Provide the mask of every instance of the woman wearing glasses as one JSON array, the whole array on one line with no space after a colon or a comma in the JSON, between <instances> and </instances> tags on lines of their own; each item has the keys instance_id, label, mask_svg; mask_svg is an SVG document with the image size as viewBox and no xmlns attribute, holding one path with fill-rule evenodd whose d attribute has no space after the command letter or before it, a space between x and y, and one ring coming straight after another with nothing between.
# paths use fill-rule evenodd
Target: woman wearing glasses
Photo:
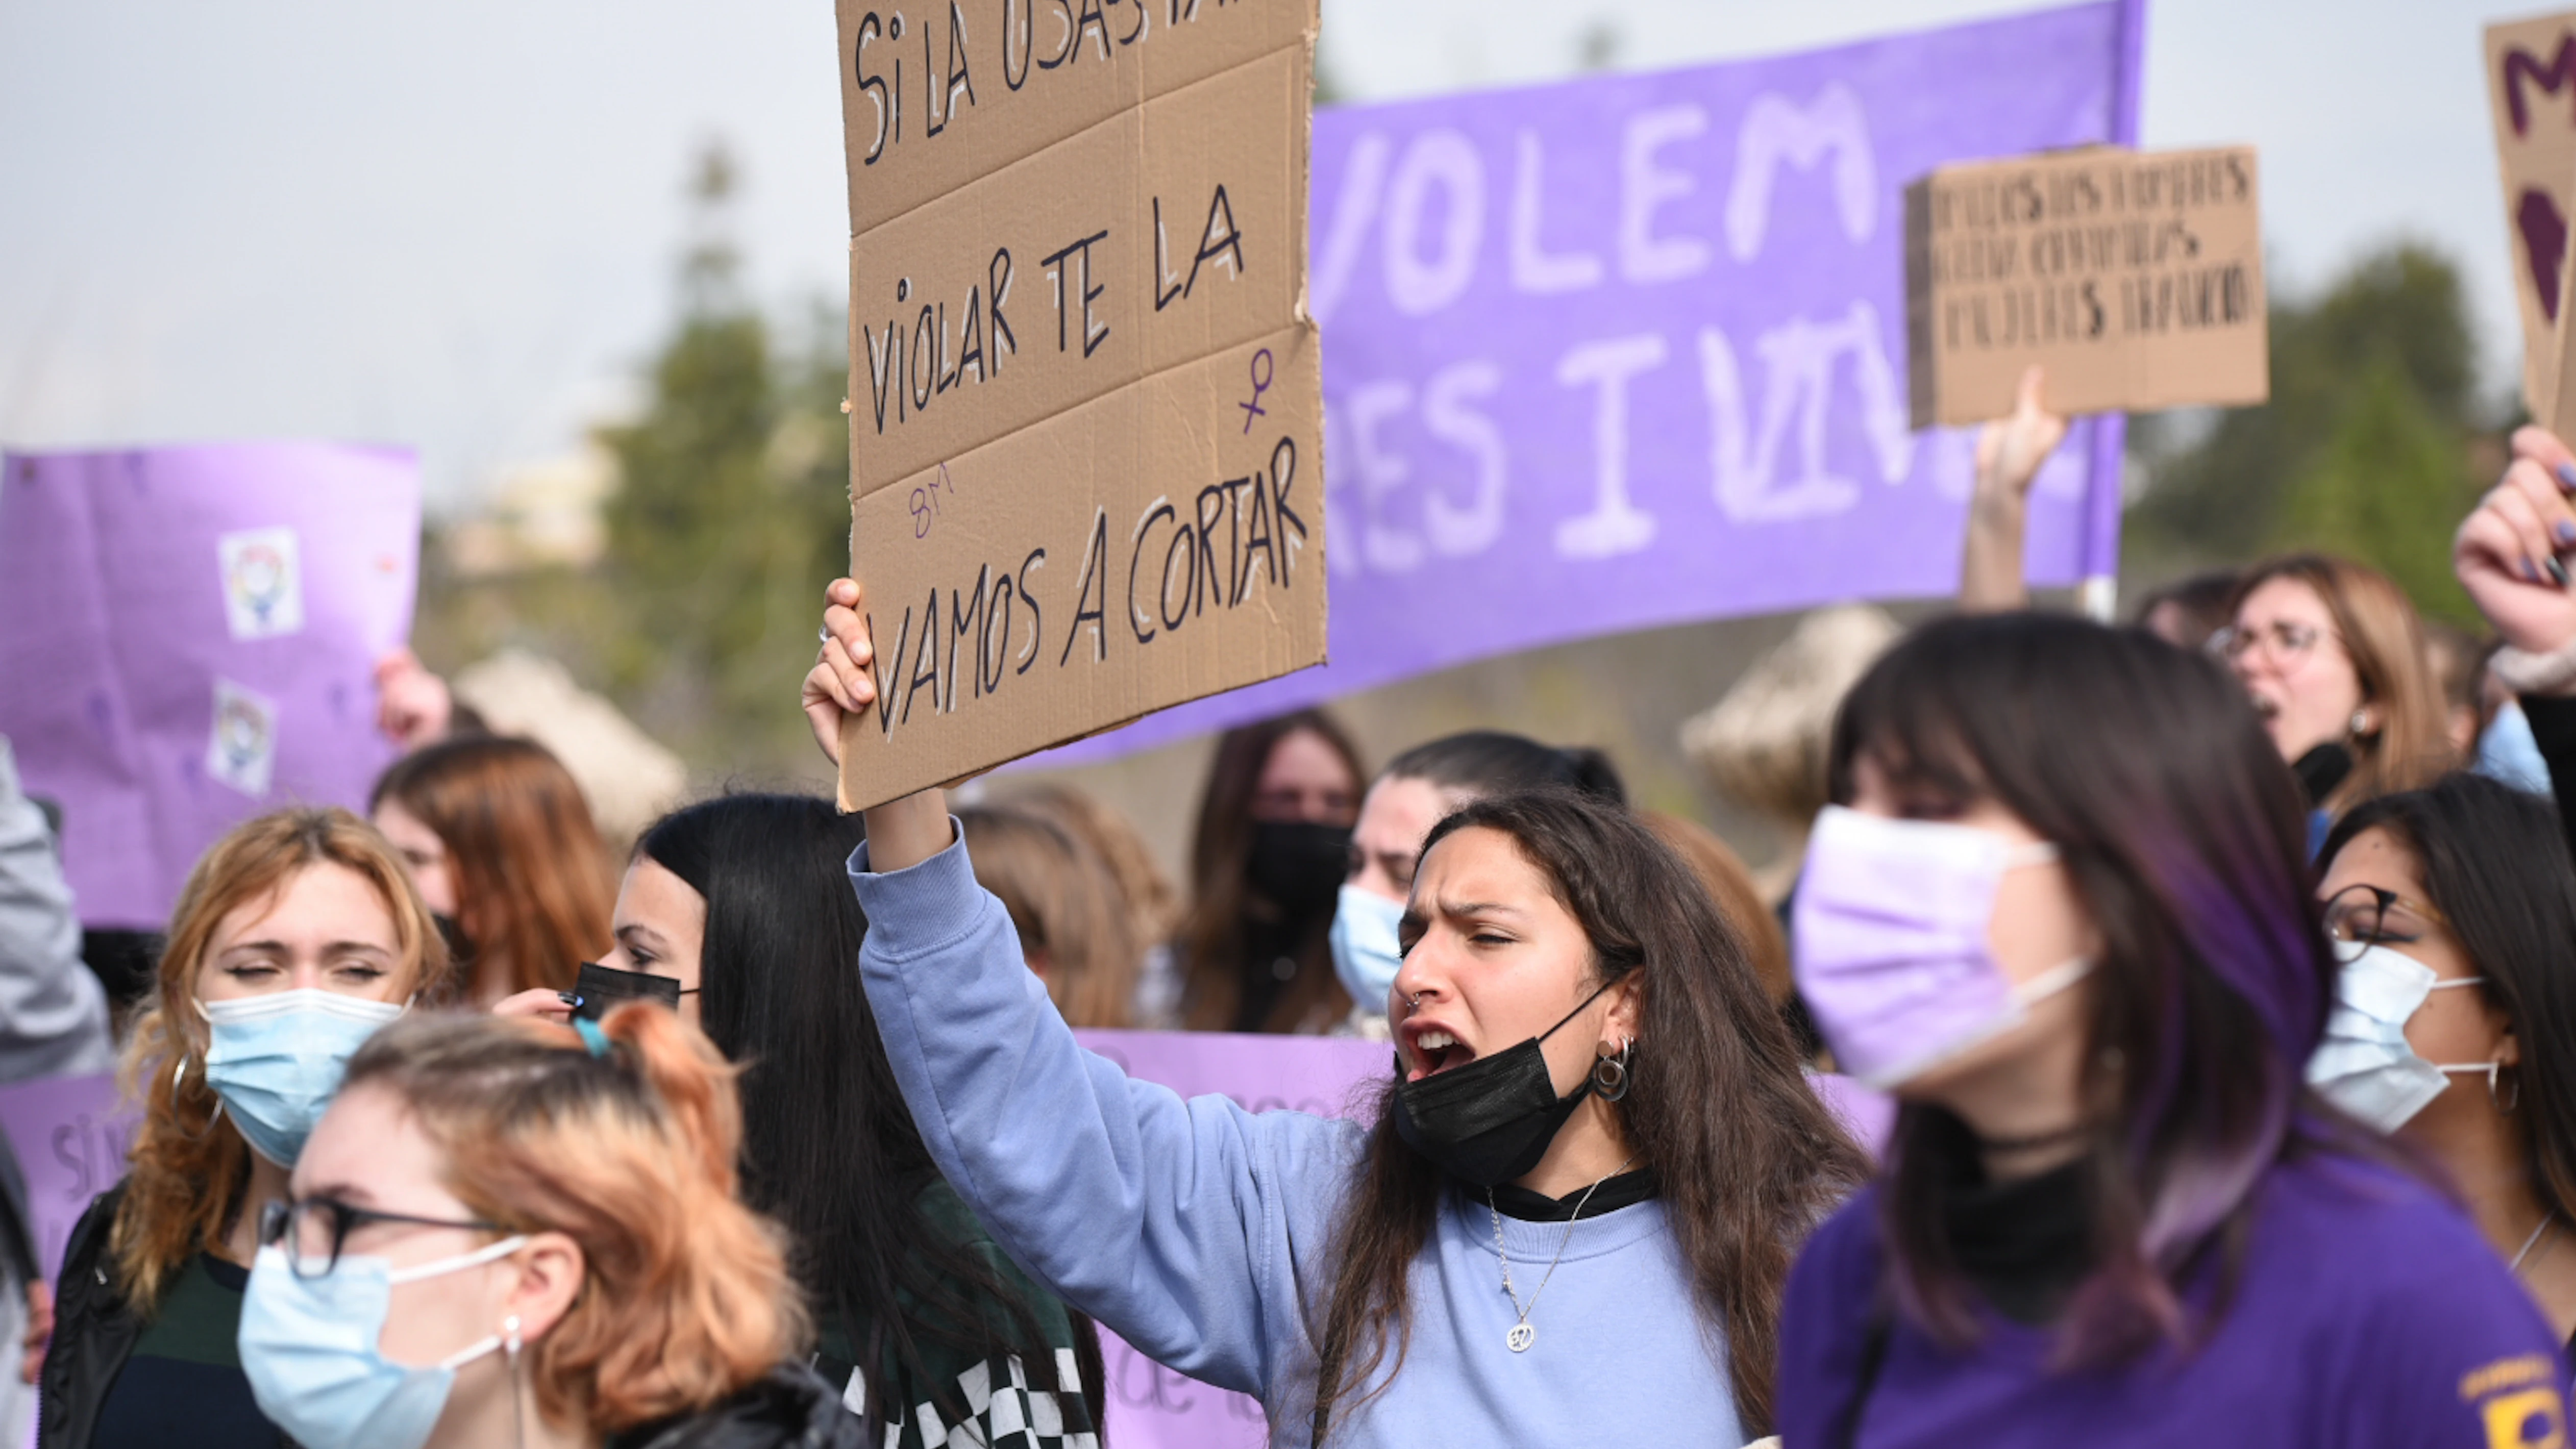
<instances>
[{"instance_id":1,"label":"woman wearing glasses","mask_svg":"<svg viewBox=\"0 0 2576 1449\"><path fill-rule=\"evenodd\" d=\"M149 1002L128 1044L124 1078L143 1108L126 1178L95 1201L72 1231L65 1248L55 1331L42 1372L39 1433L42 1449L133 1449L178 1444L220 1449L274 1449L279 1435L258 1410L235 1353L235 1336L261 1205L278 1198L353 1049L413 1000L448 990L449 961L431 916L387 842L345 810L286 810L240 825L201 858L182 891Z\"/></svg>"},{"instance_id":2,"label":"woman wearing glasses","mask_svg":"<svg viewBox=\"0 0 2576 1449\"><path fill-rule=\"evenodd\" d=\"M2325 845L2322 891L2328 932L2344 960L2338 1002L2309 1076L2337 1106L2435 1157L2457 1186L2488 1242L2506 1259L2563 1340L2576 1330L2576 1133L2576 976L2568 955L2576 936L2576 868L2548 803L2483 777L2457 772L2426 788L2363 802L2342 819Z\"/></svg>"},{"instance_id":3,"label":"woman wearing glasses","mask_svg":"<svg viewBox=\"0 0 2576 1449\"><path fill-rule=\"evenodd\" d=\"M795 1356L810 1331L777 1231L735 1196L741 1120L730 1069L704 1036L666 1009L630 1003L578 1031L527 1019L425 1014L394 1025L361 1048L293 1175L291 1197L265 1213L239 1330L242 1361L261 1408L304 1449L859 1449L861 1424Z\"/></svg>"},{"instance_id":4,"label":"woman wearing glasses","mask_svg":"<svg viewBox=\"0 0 2576 1449\"><path fill-rule=\"evenodd\" d=\"M2421 623L2404 594L2388 578L2355 562L2323 555L2303 554L2273 559L2247 571L2238 586L2230 624L2209 641L2244 687L2280 756L2292 765L2316 815L2311 828L2319 838L2332 817L2373 796L2424 784L2455 763L2447 741L2440 689L2429 668Z\"/></svg>"}]
</instances>

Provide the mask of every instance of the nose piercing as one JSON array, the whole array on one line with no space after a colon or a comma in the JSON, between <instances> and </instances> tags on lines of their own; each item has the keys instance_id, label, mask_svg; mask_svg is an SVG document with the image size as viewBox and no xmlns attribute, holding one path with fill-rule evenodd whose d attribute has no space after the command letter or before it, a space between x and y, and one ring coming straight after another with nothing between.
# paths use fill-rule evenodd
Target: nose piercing
<instances>
[{"instance_id":1,"label":"nose piercing","mask_svg":"<svg viewBox=\"0 0 2576 1449\"><path fill-rule=\"evenodd\" d=\"M1408 995L1408 1003L1411 1009L1418 1011L1420 999L1418 993Z\"/></svg>"}]
</instances>

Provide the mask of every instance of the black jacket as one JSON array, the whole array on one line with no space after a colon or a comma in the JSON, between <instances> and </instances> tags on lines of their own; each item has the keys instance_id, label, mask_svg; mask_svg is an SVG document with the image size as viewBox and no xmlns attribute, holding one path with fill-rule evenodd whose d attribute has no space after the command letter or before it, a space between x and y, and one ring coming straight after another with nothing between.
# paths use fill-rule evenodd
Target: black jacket
<instances>
[{"instance_id":1,"label":"black jacket","mask_svg":"<svg viewBox=\"0 0 2576 1449\"><path fill-rule=\"evenodd\" d=\"M704 1412L641 1426L611 1438L609 1449L866 1449L861 1419L843 1408L839 1396L819 1377L802 1365L784 1364L736 1396Z\"/></svg>"},{"instance_id":2,"label":"black jacket","mask_svg":"<svg viewBox=\"0 0 2576 1449\"><path fill-rule=\"evenodd\" d=\"M121 1183L98 1196L80 1218L68 1238L56 1294L56 1322L40 1376L38 1449L88 1449L106 1396L140 1336L142 1323L113 1282L107 1242L125 1186Z\"/></svg>"}]
</instances>

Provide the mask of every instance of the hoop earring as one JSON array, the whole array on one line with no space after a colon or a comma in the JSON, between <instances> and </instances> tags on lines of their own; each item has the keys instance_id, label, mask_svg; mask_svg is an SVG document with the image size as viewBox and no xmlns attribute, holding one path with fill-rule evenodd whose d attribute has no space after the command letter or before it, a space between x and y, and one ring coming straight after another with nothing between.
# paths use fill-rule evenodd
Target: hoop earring
<instances>
[{"instance_id":1,"label":"hoop earring","mask_svg":"<svg viewBox=\"0 0 2576 1449\"><path fill-rule=\"evenodd\" d=\"M1617 1056L1598 1056L1591 1074L1591 1080L1597 1095L1607 1102L1620 1102L1627 1094L1631 1084L1630 1066L1633 1056L1633 1039L1623 1037Z\"/></svg>"}]
</instances>

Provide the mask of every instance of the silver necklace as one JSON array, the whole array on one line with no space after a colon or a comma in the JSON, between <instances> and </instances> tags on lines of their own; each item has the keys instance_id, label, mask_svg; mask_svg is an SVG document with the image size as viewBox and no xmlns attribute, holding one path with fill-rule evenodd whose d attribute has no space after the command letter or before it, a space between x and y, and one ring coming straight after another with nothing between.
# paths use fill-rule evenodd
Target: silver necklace
<instances>
[{"instance_id":1,"label":"silver necklace","mask_svg":"<svg viewBox=\"0 0 2576 1449\"><path fill-rule=\"evenodd\" d=\"M1511 1275L1510 1263L1504 1244L1502 1220L1489 1187L1488 1198L1501 1266L1503 1288L1515 1306L1517 1321L1507 1333L1506 1342L1512 1353L1524 1353L1534 1341L1535 1331L1529 1319L1570 1242L1582 1210L1599 1186L1628 1169L1635 1159L1633 1155L1611 1172L1596 1180L1577 1202L1564 1235L1537 1288L1526 1305L1519 1300Z\"/></svg>"},{"instance_id":2,"label":"silver necklace","mask_svg":"<svg viewBox=\"0 0 2576 1449\"><path fill-rule=\"evenodd\" d=\"M2553 1211L2545 1216L2511 1261L2509 1271L2518 1275L2527 1259L2555 1221L2555 1215Z\"/></svg>"}]
</instances>

